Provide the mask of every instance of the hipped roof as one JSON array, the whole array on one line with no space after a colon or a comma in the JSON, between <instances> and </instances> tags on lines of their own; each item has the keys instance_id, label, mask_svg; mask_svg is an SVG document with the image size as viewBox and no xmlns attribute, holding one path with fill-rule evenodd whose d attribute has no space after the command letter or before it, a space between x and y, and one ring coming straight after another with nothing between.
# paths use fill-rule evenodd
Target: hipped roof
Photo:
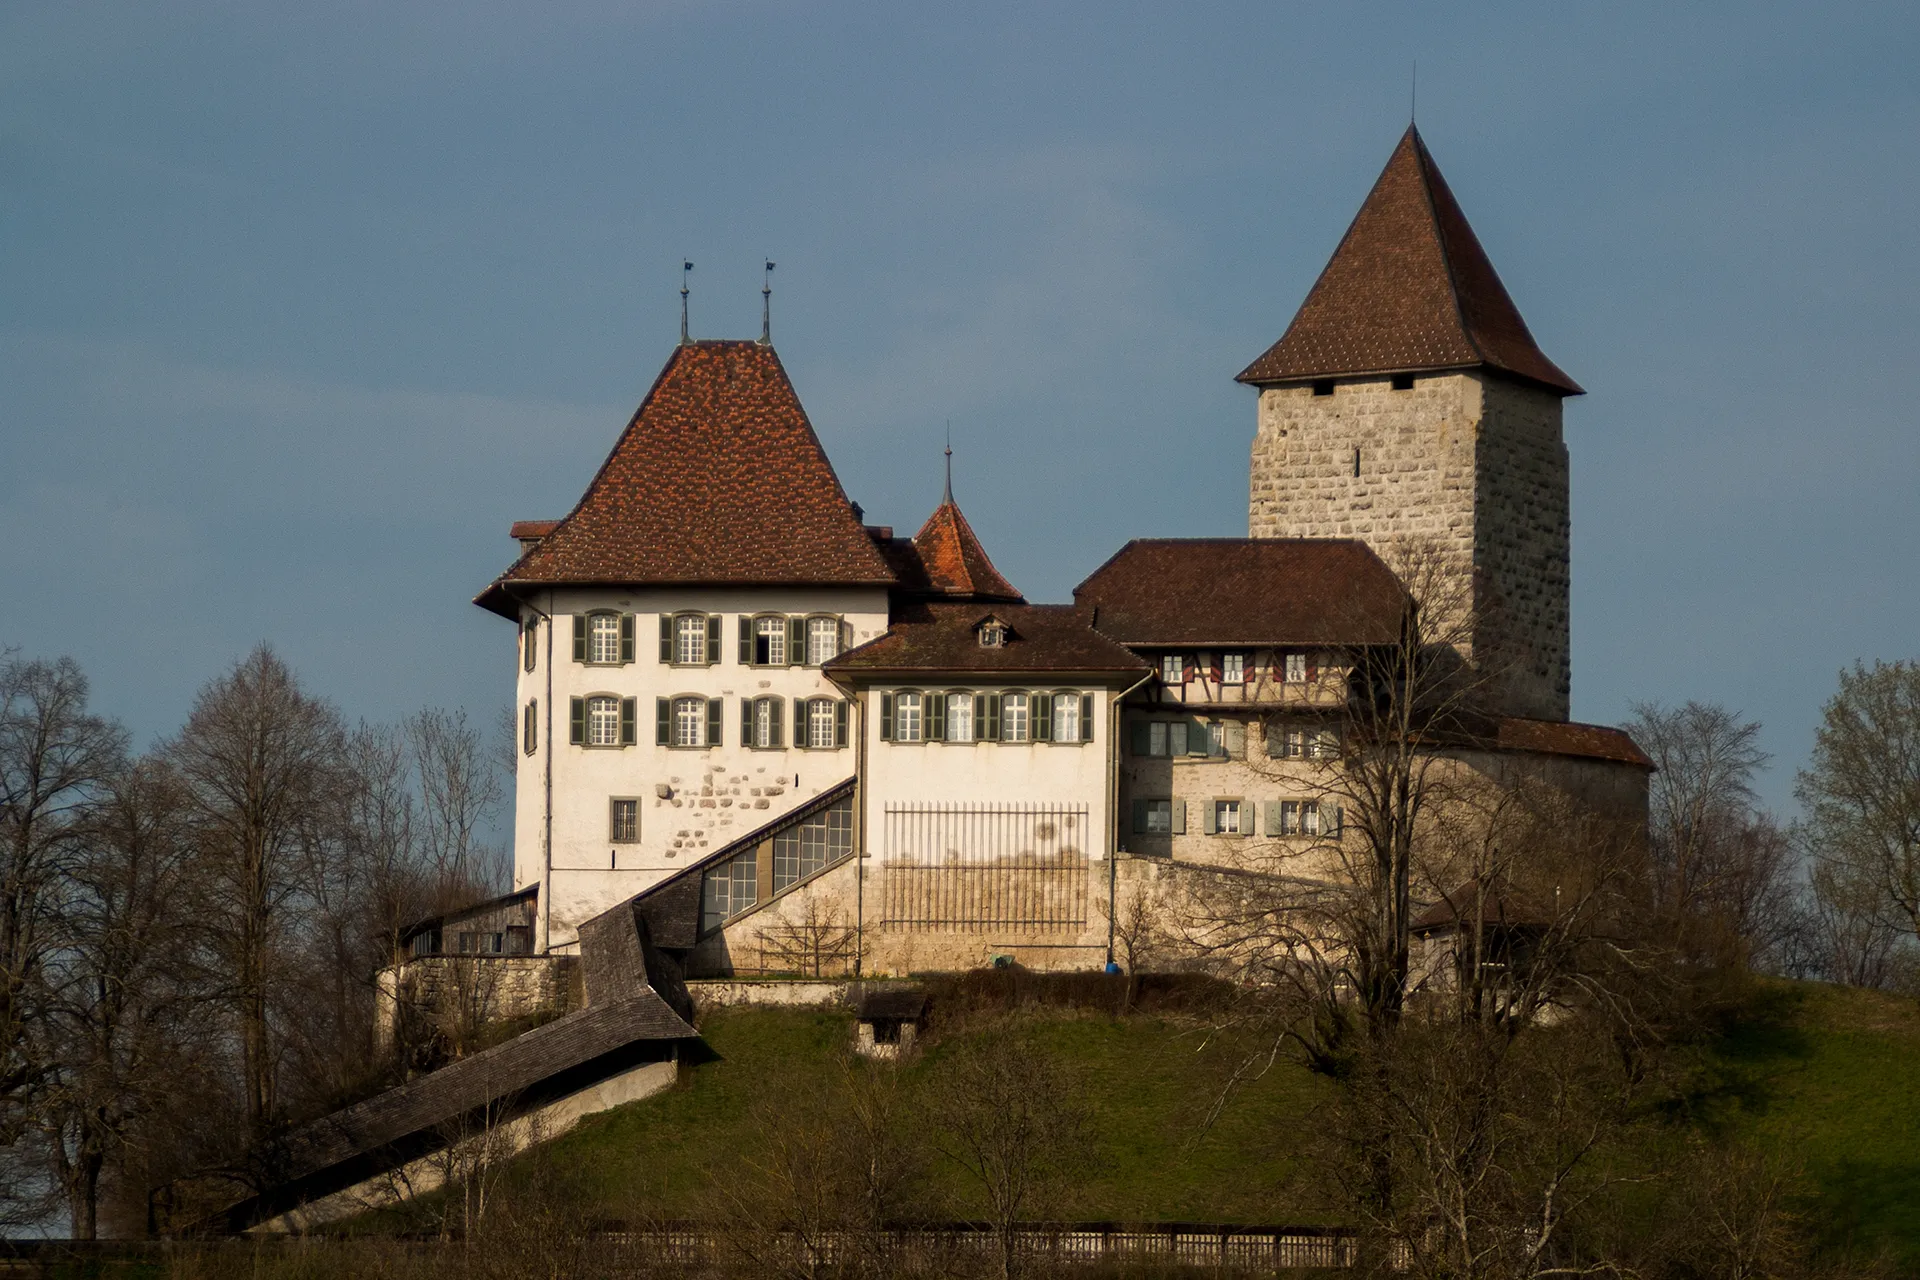
<instances>
[{"instance_id":1,"label":"hipped roof","mask_svg":"<svg viewBox=\"0 0 1920 1280\"><path fill-rule=\"evenodd\" d=\"M477 604L514 617L511 588L564 584L675 585L891 585L895 577L856 516L773 348L752 341L706 341L679 345L574 510L552 528L478 598Z\"/></svg>"},{"instance_id":2,"label":"hipped roof","mask_svg":"<svg viewBox=\"0 0 1920 1280\"><path fill-rule=\"evenodd\" d=\"M1237 377L1240 382L1263 385L1338 376L1484 367L1521 378L1563 395L1582 394L1582 389L1540 350L1417 131L1410 124L1337 249L1282 338Z\"/></svg>"},{"instance_id":3,"label":"hipped roof","mask_svg":"<svg viewBox=\"0 0 1920 1280\"><path fill-rule=\"evenodd\" d=\"M950 596L987 600L1021 601L1021 593L997 571L960 509L949 494L913 538L913 546L925 571L931 591Z\"/></svg>"}]
</instances>

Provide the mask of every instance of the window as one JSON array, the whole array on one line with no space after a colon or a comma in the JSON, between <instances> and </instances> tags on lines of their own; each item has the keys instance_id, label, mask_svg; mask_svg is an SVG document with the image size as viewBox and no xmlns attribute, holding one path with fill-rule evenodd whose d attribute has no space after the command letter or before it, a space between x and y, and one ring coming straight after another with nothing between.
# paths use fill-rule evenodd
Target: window
<instances>
[{"instance_id":1,"label":"window","mask_svg":"<svg viewBox=\"0 0 1920 1280\"><path fill-rule=\"evenodd\" d=\"M534 672L537 662L537 648L538 618L530 615L524 620L522 629L523 669L528 672Z\"/></svg>"},{"instance_id":2,"label":"window","mask_svg":"<svg viewBox=\"0 0 1920 1280\"><path fill-rule=\"evenodd\" d=\"M1133 803L1133 831L1138 834L1163 835L1185 834L1185 805L1183 801L1168 799L1135 799Z\"/></svg>"},{"instance_id":3,"label":"window","mask_svg":"<svg viewBox=\"0 0 1920 1280\"><path fill-rule=\"evenodd\" d=\"M758 900L758 866L757 849L749 849L702 873L702 927L709 931L756 904Z\"/></svg>"},{"instance_id":4,"label":"window","mask_svg":"<svg viewBox=\"0 0 1920 1280\"><path fill-rule=\"evenodd\" d=\"M1306 731L1302 727L1272 724L1267 727L1267 745L1269 758L1300 758L1305 752Z\"/></svg>"},{"instance_id":5,"label":"window","mask_svg":"<svg viewBox=\"0 0 1920 1280\"><path fill-rule=\"evenodd\" d=\"M1227 735L1224 723L1206 724L1196 720L1152 721L1133 720L1129 727L1132 753L1137 756L1170 757L1201 756L1216 756L1224 754ZM1090 708L1082 706L1082 724L1086 725Z\"/></svg>"},{"instance_id":6,"label":"window","mask_svg":"<svg viewBox=\"0 0 1920 1280\"><path fill-rule=\"evenodd\" d=\"M752 665L771 665L778 666L787 664L788 625L786 617L762 617L754 619L751 661Z\"/></svg>"},{"instance_id":7,"label":"window","mask_svg":"<svg viewBox=\"0 0 1920 1280\"><path fill-rule=\"evenodd\" d=\"M1308 679L1307 654L1300 652L1287 652L1283 659L1283 678L1285 683L1294 684L1305 683Z\"/></svg>"},{"instance_id":8,"label":"window","mask_svg":"<svg viewBox=\"0 0 1920 1280\"><path fill-rule=\"evenodd\" d=\"M974 716L974 696L969 693L950 693L945 695L946 705L946 742L969 743L975 741Z\"/></svg>"},{"instance_id":9,"label":"window","mask_svg":"<svg viewBox=\"0 0 1920 1280\"><path fill-rule=\"evenodd\" d=\"M1395 391L1405 391L1413 389L1415 377L1411 374L1398 374L1391 377L1391 389Z\"/></svg>"},{"instance_id":10,"label":"window","mask_svg":"<svg viewBox=\"0 0 1920 1280\"><path fill-rule=\"evenodd\" d=\"M778 893L851 853L852 808L851 801L842 801L777 834L774 839L773 890Z\"/></svg>"},{"instance_id":11,"label":"window","mask_svg":"<svg viewBox=\"0 0 1920 1280\"><path fill-rule=\"evenodd\" d=\"M1167 654L1162 657L1161 677L1164 684L1173 685L1185 683L1185 665L1183 656L1178 654Z\"/></svg>"},{"instance_id":12,"label":"window","mask_svg":"<svg viewBox=\"0 0 1920 1280\"><path fill-rule=\"evenodd\" d=\"M771 696L742 701L742 743L755 749L776 749L783 746L784 734L784 702Z\"/></svg>"},{"instance_id":13,"label":"window","mask_svg":"<svg viewBox=\"0 0 1920 1280\"><path fill-rule=\"evenodd\" d=\"M1082 712L1082 696L1077 693L1060 693L1052 696L1052 741L1062 743L1076 743L1083 740L1083 727L1090 741L1091 723L1083 725Z\"/></svg>"},{"instance_id":14,"label":"window","mask_svg":"<svg viewBox=\"0 0 1920 1280\"><path fill-rule=\"evenodd\" d=\"M1317 397L1322 396L1330 396L1334 394L1335 383L1332 379L1315 380L1312 384L1312 394Z\"/></svg>"},{"instance_id":15,"label":"window","mask_svg":"<svg viewBox=\"0 0 1920 1280\"><path fill-rule=\"evenodd\" d=\"M811 749L830 749L844 745L845 723L844 704L835 699L812 699L806 703L806 745Z\"/></svg>"},{"instance_id":16,"label":"window","mask_svg":"<svg viewBox=\"0 0 1920 1280\"><path fill-rule=\"evenodd\" d=\"M1212 801L1213 807L1211 833L1223 835L1236 835L1243 834L1242 819L1242 801L1230 799L1220 799Z\"/></svg>"},{"instance_id":17,"label":"window","mask_svg":"<svg viewBox=\"0 0 1920 1280\"><path fill-rule=\"evenodd\" d=\"M683 697L672 700L673 728L672 745L679 747L701 747L706 745L706 725L707 719L706 700L698 697Z\"/></svg>"},{"instance_id":18,"label":"window","mask_svg":"<svg viewBox=\"0 0 1920 1280\"><path fill-rule=\"evenodd\" d=\"M620 659L620 639L621 619L619 615L601 613L588 616L588 661L597 664L617 664Z\"/></svg>"},{"instance_id":19,"label":"window","mask_svg":"<svg viewBox=\"0 0 1920 1280\"><path fill-rule=\"evenodd\" d=\"M895 694L895 741L910 743L923 741L923 711L922 696L919 692L908 691Z\"/></svg>"},{"instance_id":20,"label":"window","mask_svg":"<svg viewBox=\"0 0 1920 1280\"><path fill-rule=\"evenodd\" d=\"M1240 685L1245 683L1245 655L1240 653L1226 653L1221 657L1221 675L1222 683L1230 685Z\"/></svg>"},{"instance_id":21,"label":"window","mask_svg":"<svg viewBox=\"0 0 1920 1280\"><path fill-rule=\"evenodd\" d=\"M588 725L587 746L613 746L619 744L620 699L609 696L594 696L587 700L587 713Z\"/></svg>"},{"instance_id":22,"label":"window","mask_svg":"<svg viewBox=\"0 0 1920 1280\"><path fill-rule=\"evenodd\" d=\"M1004 647L1007 637L1007 628L999 621L989 621L980 625L978 633L980 646L988 648Z\"/></svg>"},{"instance_id":23,"label":"window","mask_svg":"<svg viewBox=\"0 0 1920 1280\"><path fill-rule=\"evenodd\" d=\"M1206 746L1204 754L1211 756L1223 756L1227 754L1225 743L1225 724L1221 722L1213 722L1206 725Z\"/></svg>"},{"instance_id":24,"label":"window","mask_svg":"<svg viewBox=\"0 0 1920 1280\"><path fill-rule=\"evenodd\" d=\"M475 954L496 955L504 953L504 935L500 932L474 931L463 931L458 936L458 948L460 954Z\"/></svg>"},{"instance_id":25,"label":"window","mask_svg":"<svg viewBox=\"0 0 1920 1280\"><path fill-rule=\"evenodd\" d=\"M635 799L616 799L611 799L610 814L610 841L614 843L632 843L639 841L639 801Z\"/></svg>"},{"instance_id":26,"label":"window","mask_svg":"<svg viewBox=\"0 0 1920 1280\"><path fill-rule=\"evenodd\" d=\"M538 742L537 700L529 700L523 711L522 730L522 749L525 754L532 755L537 751Z\"/></svg>"},{"instance_id":27,"label":"window","mask_svg":"<svg viewBox=\"0 0 1920 1280\"><path fill-rule=\"evenodd\" d=\"M708 620L705 615L693 614L682 614L673 618L673 639L672 660L675 665L705 665L707 661Z\"/></svg>"},{"instance_id":28,"label":"window","mask_svg":"<svg viewBox=\"0 0 1920 1280\"><path fill-rule=\"evenodd\" d=\"M1337 730L1329 729L1319 729L1308 735L1307 752L1311 758L1322 759L1337 758L1340 754L1340 737Z\"/></svg>"},{"instance_id":29,"label":"window","mask_svg":"<svg viewBox=\"0 0 1920 1280\"><path fill-rule=\"evenodd\" d=\"M1001 740L1011 744L1030 741L1030 708L1028 694L1015 692L1002 695L1002 731Z\"/></svg>"},{"instance_id":30,"label":"window","mask_svg":"<svg viewBox=\"0 0 1920 1280\"><path fill-rule=\"evenodd\" d=\"M807 620L806 639L806 665L819 666L837 656L840 646L841 621L834 617L812 617Z\"/></svg>"},{"instance_id":31,"label":"window","mask_svg":"<svg viewBox=\"0 0 1920 1280\"><path fill-rule=\"evenodd\" d=\"M1282 836L1321 836L1338 837L1341 829L1341 811L1339 806L1312 800L1283 800L1268 806L1267 834Z\"/></svg>"}]
</instances>

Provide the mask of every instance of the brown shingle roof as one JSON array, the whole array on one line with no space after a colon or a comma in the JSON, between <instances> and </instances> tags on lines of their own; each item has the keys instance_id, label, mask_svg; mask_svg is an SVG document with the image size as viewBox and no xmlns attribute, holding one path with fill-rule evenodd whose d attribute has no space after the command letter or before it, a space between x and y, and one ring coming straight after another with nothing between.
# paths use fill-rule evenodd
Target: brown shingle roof
<instances>
[{"instance_id":1,"label":"brown shingle roof","mask_svg":"<svg viewBox=\"0 0 1920 1280\"><path fill-rule=\"evenodd\" d=\"M1130 541L1074 590L1076 603L1093 611L1093 624L1101 633L1128 645L1285 644L1394 644L1410 598L1397 578L1365 543L1351 540L1223 539L1146 539Z\"/></svg>"},{"instance_id":2,"label":"brown shingle roof","mask_svg":"<svg viewBox=\"0 0 1920 1280\"><path fill-rule=\"evenodd\" d=\"M1240 382L1268 384L1335 376L1490 366L1565 394L1581 394L1583 390L1540 350L1415 128L1410 125L1337 249L1281 339L1237 377Z\"/></svg>"},{"instance_id":3,"label":"brown shingle roof","mask_svg":"<svg viewBox=\"0 0 1920 1280\"><path fill-rule=\"evenodd\" d=\"M1125 674L1148 671L1147 665L1121 645L1090 628L1088 615L1072 606L984 602L934 601L900 602L886 634L829 662L825 668L832 674L866 675L897 672L1033 674L1048 673ZM976 627L989 616L1001 620L1013 633L1004 647L981 647Z\"/></svg>"},{"instance_id":4,"label":"brown shingle roof","mask_svg":"<svg viewBox=\"0 0 1920 1280\"><path fill-rule=\"evenodd\" d=\"M929 588L941 594L987 600L1021 601L1021 593L996 570L967 520L949 494L942 501L915 536L912 543L929 581Z\"/></svg>"},{"instance_id":5,"label":"brown shingle roof","mask_svg":"<svg viewBox=\"0 0 1920 1280\"><path fill-rule=\"evenodd\" d=\"M1650 769L1654 765L1627 732L1609 726L1503 717L1499 722L1494 745L1499 749L1610 760Z\"/></svg>"},{"instance_id":6,"label":"brown shingle roof","mask_svg":"<svg viewBox=\"0 0 1920 1280\"><path fill-rule=\"evenodd\" d=\"M708 341L678 347L574 510L477 599L482 606L513 617L507 586L557 584L890 585L894 577L849 503L773 348L749 341Z\"/></svg>"}]
</instances>

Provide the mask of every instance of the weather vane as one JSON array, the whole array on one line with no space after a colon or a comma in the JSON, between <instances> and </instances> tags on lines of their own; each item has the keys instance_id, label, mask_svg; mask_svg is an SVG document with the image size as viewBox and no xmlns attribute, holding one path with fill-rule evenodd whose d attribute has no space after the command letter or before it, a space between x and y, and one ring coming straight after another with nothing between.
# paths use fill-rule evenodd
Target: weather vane
<instances>
[{"instance_id":1,"label":"weather vane","mask_svg":"<svg viewBox=\"0 0 1920 1280\"><path fill-rule=\"evenodd\" d=\"M763 327L760 341L764 345L770 344L770 316L771 274L776 264L771 260L765 260L763 280Z\"/></svg>"},{"instance_id":2,"label":"weather vane","mask_svg":"<svg viewBox=\"0 0 1920 1280\"><path fill-rule=\"evenodd\" d=\"M680 290L681 306L680 331L680 341L682 345L689 345L688 312L688 300L689 296L688 277L695 265L689 260L683 260L682 283Z\"/></svg>"}]
</instances>

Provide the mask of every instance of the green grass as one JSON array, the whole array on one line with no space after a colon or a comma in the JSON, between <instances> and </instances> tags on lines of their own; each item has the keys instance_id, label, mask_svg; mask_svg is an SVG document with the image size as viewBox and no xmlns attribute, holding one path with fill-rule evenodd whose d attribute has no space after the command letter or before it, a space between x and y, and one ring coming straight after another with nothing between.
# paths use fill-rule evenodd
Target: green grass
<instances>
[{"instance_id":1,"label":"green grass","mask_svg":"<svg viewBox=\"0 0 1920 1280\"><path fill-rule=\"evenodd\" d=\"M1920 1272L1920 1009L1910 1000L1807 983L1765 982L1725 1031L1697 1051L1684 1120L1719 1138L1781 1153L1800 1172L1799 1212L1817 1242L1890 1254ZM1341 1221L1340 1206L1305 1154L1327 1086L1285 1062L1238 1090L1212 1125L1206 1119L1231 1065L1244 1059L1243 1047L1211 1041L1180 1019L1051 1010L1027 1011L1015 1029L1067 1067L1084 1096L1096 1158L1072 1212L1086 1219L1322 1223ZM714 1010L701 1022L709 1053L684 1067L680 1084L664 1094L589 1118L572 1132L520 1162L523 1177L562 1178L595 1216L612 1219L697 1216L712 1205L708 1189L734 1175L758 1145L756 1113L769 1095L831 1090L852 1028L847 1014L806 1010ZM925 1078L963 1029L934 1044L922 1060L900 1068L911 1081ZM957 1169L936 1169L937 1188L964 1211L969 1193Z\"/></svg>"}]
</instances>

